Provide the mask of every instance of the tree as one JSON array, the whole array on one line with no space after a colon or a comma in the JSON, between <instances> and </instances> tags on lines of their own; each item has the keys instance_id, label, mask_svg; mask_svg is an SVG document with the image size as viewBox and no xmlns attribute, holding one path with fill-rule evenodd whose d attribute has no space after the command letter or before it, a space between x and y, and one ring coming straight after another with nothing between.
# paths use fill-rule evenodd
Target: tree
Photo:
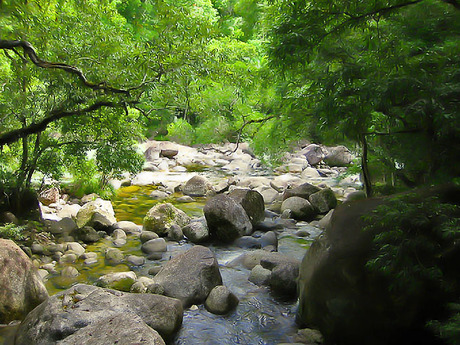
<instances>
[{"instance_id":1,"label":"tree","mask_svg":"<svg viewBox=\"0 0 460 345\"><path fill-rule=\"evenodd\" d=\"M409 186L456 177L459 172L451 162L458 150L459 82L459 19L458 2L432 0L412 1L370 2L302 1L276 2L271 10L277 13L271 33L270 51L273 63L284 71L290 83L285 97L288 103L303 111L309 118L307 130L315 136L323 139L333 134L337 137L344 134L346 138L360 144L362 152L362 164L368 194L372 194L372 185L369 173L374 165L368 166L368 160L372 158L371 163L379 163L384 170L396 174Z\"/></svg>"},{"instance_id":2,"label":"tree","mask_svg":"<svg viewBox=\"0 0 460 345\"><path fill-rule=\"evenodd\" d=\"M145 75L135 74L129 71L129 65L133 66L136 51L134 45L124 43L131 41L128 32L124 29L122 19L111 4L103 6L96 0L83 5L79 2L38 1L21 4L2 3L2 29L0 47L5 54L2 63L5 72L0 143L4 151L7 144L10 151L15 151L20 141L22 147L17 166L10 164L7 168L18 171L14 186L20 191L29 187L33 173L38 169L46 175L50 174L58 177L70 159L75 164L86 159L86 153L90 150L96 150L96 157L110 146L126 159L120 166L127 171L140 169L140 160L133 147L139 132L133 118L129 113L129 107L137 103L146 85L161 77L161 73ZM103 174L109 174L118 168L112 162L97 160ZM9 39L9 37L27 37L35 42L36 50L29 41ZM118 69L119 65L125 65L128 72L124 74ZM102 75L104 79L93 82L97 75ZM122 82L130 87L124 89L120 86Z\"/></svg>"}]
</instances>

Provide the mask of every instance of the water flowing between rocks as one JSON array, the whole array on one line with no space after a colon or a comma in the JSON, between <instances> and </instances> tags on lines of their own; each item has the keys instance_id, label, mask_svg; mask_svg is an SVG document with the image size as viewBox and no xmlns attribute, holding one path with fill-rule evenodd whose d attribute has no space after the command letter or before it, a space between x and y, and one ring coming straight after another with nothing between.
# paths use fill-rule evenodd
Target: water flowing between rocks
<instances>
[{"instance_id":1,"label":"water flowing between rocks","mask_svg":"<svg viewBox=\"0 0 460 345\"><path fill-rule=\"evenodd\" d=\"M215 315L207 311L203 305L187 309L184 314L183 324L174 341L175 344L272 344L291 341L297 330L294 320L296 305L296 300L287 300L275 297L267 286L258 286L248 281L250 270L243 267L232 265L232 261L249 250L233 246L206 245L215 253L218 260L223 282L240 300L238 307L228 315ZM171 257L191 248L192 244L184 242L168 242L167 251L161 260L147 260L142 267L130 267L125 263L114 266L106 265L103 256L105 249L113 247L112 239L104 239L86 247L87 252L96 252L98 256L98 263L91 266L85 266L81 260L74 264L69 264L78 269L80 275L75 278L63 277L56 273L47 280L46 285L50 294L66 289L77 282L82 283L93 284L100 276L108 273L132 270L139 276L149 276L148 271L154 266L160 265ZM152 200L149 196L154 187L150 186L121 187L113 203L118 220L133 220L137 223L142 223L142 219L150 208L159 201ZM301 222L294 228L284 230L279 239L278 251L300 259L305 253L312 240L321 231ZM141 250L141 244L137 236L131 235L124 246L118 248L126 255L144 255ZM192 203L175 205L191 216L201 216L205 200L204 198ZM294 233L303 227L309 229L310 237L298 237Z\"/></svg>"},{"instance_id":2,"label":"water flowing between rocks","mask_svg":"<svg viewBox=\"0 0 460 345\"><path fill-rule=\"evenodd\" d=\"M288 299L273 294L268 286L258 286L248 280L251 270L238 263L237 258L253 249L245 249L232 245L204 244L214 252L218 261L224 285L239 298L239 306L227 315L216 315L207 311L202 304L184 310L183 325L171 343L176 344L274 344L295 342L297 329L295 322L296 302L295 298ZM86 252L97 252L97 261L90 265L86 264L80 259L73 263L58 263L54 274L47 275L45 283L50 295L66 289L77 283L94 284L100 276L113 272L134 271L138 277L145 276L150 278L149 271L155 266L159 266L174 256L191 248L194 244L184 241L179 242L167 241L167 250L160 260L146 260L144 265L131 267L125 262L114 266L106 264L104 257L105 249L115 247L110 236L95 243L86 245ZM150 194L157 189L159 184L148 184L142 185L133 185L119 188L112 204L118 221L130 221L140 225L149 209L159 202L168 201L192 217L202 217L206 198L194 198L194 202L184 203L176 201L183 193L173 193L165 200L155 200ZM305 222L293 222L291 226L276 230L278 239L278 252L300 261L315 238L321 234L322 230L314 224ZM141 250L141 242L138 235L128 235L126 243L118 248L125 255L145 256ZM218 169L198 173L205 176L214 184L229 176ZM10 344L15 330L14 326L0 328L0 343ZM335 187L338 183L335 177L316 177L312 183ZM78 269L79 275L75 277L64 277L60 273L67 265ZM195 174L189 172L177 173L169 173L168 178L176 178L182 182ZM274 177L259 172L256 177ZM337 189L343 190L347 187L341 186Z\"/></svg>"}]
</instances>

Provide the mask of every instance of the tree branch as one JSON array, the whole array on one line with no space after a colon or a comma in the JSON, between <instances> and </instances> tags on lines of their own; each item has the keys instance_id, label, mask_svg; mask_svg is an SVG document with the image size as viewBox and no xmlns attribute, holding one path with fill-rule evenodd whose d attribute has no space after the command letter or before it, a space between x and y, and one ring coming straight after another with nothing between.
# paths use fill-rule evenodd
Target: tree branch
<instances>
[{"instance_id":1,"label":"tree branch","mask_svg":"<svg viewBox=\"0 0 460 345\"><path fill-rule=\"evenodd\" d=\"M321 42L325 38L330 35L344 28L352 22L361 20L378 15L383 15L398 9L416 4L421 2L424 0L415 0L387 7L382 8L366 13L358 15L354 15L347 12L341 13L348 16L349 18L337 25L320 37L317 43ZM456 2L456 0L440 0L442 1L451 3L452 2ZM331 13L329 14L337 15L337 13Z\"/></svg>"},{"instance_id":2,"label":"tree branch","mask_svg":"<svg viewBox=\"0 0 460 345\"><path fill-rule=\"evenodd\" d=\"M130 90L120 89L113 87L109 86L106 82L94 83L90 82L79 68L69 65L61 63L54 63L43 60L39 58L35 50L29 42L20 40L0 40L0 49L7 50L11 50L17 54L16 48L22 48L24 52L24 55L28 57L33 64L41 68L50 69L60 69L75 75L82 81L84 85L94 90L101 90L112 93L129 94ZM25 59L21 57L23 60Z\"/></svg>"},{"instance_id":3,"label":"tree branch","mask_svg":"<svg viewBox=\"0 0 460 345\"><path fill-rule=\"evenodd\" d=\"M123 103L117 103L104 101L100 101L93 104L85 108L79 110L69 111L64 111L60 109L51 112L49 116L46 117L40 121L29 125L25 127L15 130L0 135L0 147L6 144L9 144L19 140L21 138L27 137L28 135L35 134L39 133L45 130L49 124L60 119L67 117L86 114L104 107L112 107L110 108L123 107Z\"/></svg>"},{"instance_id":4,"label":"tree branch","mask_svg":"<svg viewBox=\"0 0 460 345\"><path fill-rule=\"evenodd\" d=\"M238 129L238 135L235 149L234 150L232 153L236 152L238 149L241 137L242 132L245 127L250 124L257 123L262 123L267 121L276 117L276 115L272 115L265 118L254 120L245 121L242 126Z\"/></svg>"},{"instance_id":5,"label":"tree branch","mask_svg":"<svg viewBox=\"0 0 460 345\"><path fill-rule=\"evenodd\" d=\"M423 132L425 131L421 128L412 128L414 129L409 129L397 131L389 132L379 132L377 131L362 133L363 136L373 135L382 136L389 136L399 134L419 133Z\"/></svg>"}]
</instances>

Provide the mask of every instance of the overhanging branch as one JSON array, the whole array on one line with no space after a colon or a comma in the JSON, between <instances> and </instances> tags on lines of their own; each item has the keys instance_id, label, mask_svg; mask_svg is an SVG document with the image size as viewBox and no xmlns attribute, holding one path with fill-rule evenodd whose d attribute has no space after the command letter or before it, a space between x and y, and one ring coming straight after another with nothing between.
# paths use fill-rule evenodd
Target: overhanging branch
<instances>
[{"instance_id":1,"label":"overhanging branch","mask_svg":"<svg viewBox=\"0 0 460 345\"><path fill-rule=\"evenodd\" d=\"M68 73L76 75L82 82L86 86L94 90L101 90L112 93L129 94L129 90L121 89L110 86L105 82L95 83L90 82L79 68L69 65L62 63L55 63L46 61L39 58L35 50L29 42L20 40L0 40L0 49L7 50L11 50L17 53L16 48L22 48L26 57L28 57L33 64L41 68L50 69L59 69L63 70Z\"/></svg>"},{"instance_id":2,"label":"overhanging branch","mask_svg":"<svg viewBox=\"0 0 460 345\"><path fill-rule=\"evenodd\" d=\"M384 15L392 12L401 8L413 5L421 2L424 0L414 0L395 5L378 9L365 13L358 15L354 15L347 12L339 13L348 16L348 18L328 31L323 35L319 39L317 43L321 42L325 38L330 35L335 33L347 27L350 23L359 21L379 15ZM451 3L452 2L457 2L454 0L442 0L442 1ZM340 14L335 12L331 12L330 15L335 15Z\"/></svg>"},{"instance_id":3,"label":"overhanging branch","mask_svg":"<svg viewBox=\"0 0 460 345\"><path fill-rule=\"evenodd\" d=\"M86 114L104 107L108 107L112 108L123 107L125 103L118 103L105 101L101 101L87 107L77 110L72 111L56 110L51 112L49 116L46 117L39 122L33 123L28 126L15 130L0 135L0 147L6 144L10 144L30 135L39 133L45 130L49 124L53 122L66 117L82 115Z\"/></svg>"},{"instance_id":4,"label":"overhanging branch","mask_svg":"<svg viewBox=\"0 0 460 345\"><path fill-rule=\"evenodd\" d=\"M272 119L276 117L276 115L270 115L272 116L265 117L265 118L249 120L250 121L245 121L242 126L238 129L238 135L235 149L234 149L233 153L237 151L239 146L240 141L242 132L244 128L248 125L256 123L263 123Z\"/></svg>"}]
</instances>

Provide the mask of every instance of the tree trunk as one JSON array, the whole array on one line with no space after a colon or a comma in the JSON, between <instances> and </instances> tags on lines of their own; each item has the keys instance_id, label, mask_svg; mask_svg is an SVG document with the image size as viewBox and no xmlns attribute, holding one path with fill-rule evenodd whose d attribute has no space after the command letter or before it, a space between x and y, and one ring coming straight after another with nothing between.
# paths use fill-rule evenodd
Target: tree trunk
<instances>
[{"instance_id":1,"label":"tree trunk","mask_svg":"<svg viewBox=\"0 0 460 345\"><path fill-rule=\"evenodd\" d=\"M362 152L361 163L365 190L367 197L372 197L373 194L371 177L370 174L368 166L368 149L366 137L366 134L361 134L360 139L362 146Z\"/></svg>"}]
</instances>

